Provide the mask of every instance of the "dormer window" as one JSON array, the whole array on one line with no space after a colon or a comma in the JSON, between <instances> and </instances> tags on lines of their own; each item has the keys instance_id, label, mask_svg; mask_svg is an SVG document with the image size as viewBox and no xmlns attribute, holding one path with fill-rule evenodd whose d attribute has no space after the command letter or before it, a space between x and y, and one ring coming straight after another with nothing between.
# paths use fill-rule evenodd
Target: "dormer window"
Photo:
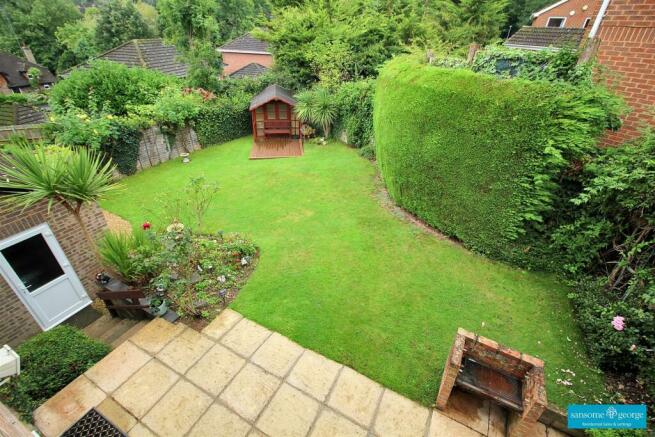
<instances>
[{"instance_id":1,"label":"dormer window","mask_svg":"<svg viewBox=\"0 0 655 437\"><path fill-rule=\"evenodd\" d=\"M564 26L566 19L565 17L549 17L547 24L547 27L553 27L560 28L564 27Z\"/></svg>"}]
</instances>

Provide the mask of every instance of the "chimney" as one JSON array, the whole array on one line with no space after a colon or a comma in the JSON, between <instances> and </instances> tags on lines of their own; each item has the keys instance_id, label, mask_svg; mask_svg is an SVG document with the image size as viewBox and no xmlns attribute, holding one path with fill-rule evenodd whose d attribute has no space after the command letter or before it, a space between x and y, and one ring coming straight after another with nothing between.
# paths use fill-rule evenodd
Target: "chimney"
<instances>
[{"instance_id":1,"label":"chimney","mask_svg":"<svg viewBox=\"0 0 655 437\"><path fill-rule=\"evenodd\" d=\"M28 46L22 46L21 48L23 52L25 58L28 62L36 64L37 63L33 54L31 50Z\"/></svg>"}]
</instances>

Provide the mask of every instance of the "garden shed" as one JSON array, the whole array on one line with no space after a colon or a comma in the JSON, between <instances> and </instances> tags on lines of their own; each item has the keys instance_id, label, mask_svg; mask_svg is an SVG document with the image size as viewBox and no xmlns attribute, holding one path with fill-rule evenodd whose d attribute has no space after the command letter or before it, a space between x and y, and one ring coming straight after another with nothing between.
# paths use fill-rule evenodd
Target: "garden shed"
<instances>
[{"instance_id":1,"label":"garden shed","mask_svg":"<svg viewBox=\"0 0 655 437\"><path fill-rule=\"evenodd\" d=\"M303 156L302 125L295 112L296 101L293 97L291 92L273 83L251 100L249 109L251 113L253 136L253 148L250 155L251 159Z\"/></svg>"}]
</instances>

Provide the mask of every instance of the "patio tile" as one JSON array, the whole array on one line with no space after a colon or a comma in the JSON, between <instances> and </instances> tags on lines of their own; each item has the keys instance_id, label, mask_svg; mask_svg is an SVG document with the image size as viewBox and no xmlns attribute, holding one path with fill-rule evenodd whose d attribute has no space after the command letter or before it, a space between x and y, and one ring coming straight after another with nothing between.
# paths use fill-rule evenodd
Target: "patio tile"
<instances>
[{"instance_id":1,"label":"patio tile","mask_svg":"<svg viewBox=\"0 0 655 437\"><path fill-rule=\"evenodd\" d=\"M167 343L182 332L185 327L181 324L172 324L160 318L156 318L150 322L129 339L132 342L153 355L157 354Z\"/></svg>"},{"instance_id":2,"label":"patio tile","mask_svg":"<svg viewBox=\"0 0 655 437\"><path fill-rule=\"evenodd\" d=\"M193 425L204 413L212 402L211 398L192 384L184 380L180 380L176 384L169 392L164 395L161 399L147 414L143 419L143 423L158 434L165 436L180 436L186 433Z\"/></svg>"},{"instance_id":3,"label":"patio tile","mask_svg":"<svg viewBox=\"0 0 655 437\"><path fill-rule=\"evenodd\" d=\"M221 345L216 344L188 371L186 377L198 386L216 396L224 389L231 380L241 369L245 363L245 359L242 358Z\"/></svg>"},{"instance_id":4,"label":"patio tile","mask_svg":"<svg viewBox=\"0 0 655 437\"><path fill-rule=\"evenodd\" d=\"M243 417L251 421L254 421L273 395L279 384L280 380L272 375L266 373L257 367L251 364L247 364L240 372L220 396L220 399L228 405L233 410Z\"/></svg>"},{"instance_id":5,"label":"patio tile","mask_svg":"<svg viewBox=\"0 0 655 437\"><path fill-rule=\"evenodd\" d=\"M252 426L242 419L236 414L219 404L213 403L207 411L194 426L188 436L191 437L203 437L215 435L219 435L228 437L242 437L246 436Z\"/></svg>"},{"instance_id":6,"label":"patio tile","mask_svg":"<svg viewBox=\"0 0 655 437\"><path fill-rule=\"evenodd\" d=\"M129 437L158 437L154 434L148 429L143 425L139 423L133 427L129 432Z\"/></svg>"},{"instance_id":7,"label":"patio tile","mask_svg":"<svg viewBox=\"0 0 655 437\"><path fill-rule=\"evenodd\" d=\"M450 437L454 436L463 437L481 437L481 434L471 429L448 417L436 410L433 410L428 437Z\"/></svg>"},{"instance_id":8,"label":"patio tile","mask_svg":"<svg viewBox=\"0 0 655 437\"><path fill-rule=\"evenodd\" d=\"M239 321L244 317L242 315L228 308L224 310L206 327L201 331L206 335L216 340L217 340L226 333Z\"/></svg>"},{"instance_id":9,"label":"patio tile","mask_svg":"<svg viewBox=\"0 0 655 437\"><path fill-rule=\"evenodd\" d=\"M152 357L128 341L124 342L84 374L104 391L110 393L115 390L141 367Z\"/></svg>"},{"instance_id":10,"label":"patio tile","mask_svg":"<svg viewBox=\"0 0 655 437\"><path fill-rule=\"evenodd\" d=\"M249 320L244 318L237 323L227 334L222 337L221 343L229 347L241 355L249 358L255 351L266 339L272 332Z\"/></svg>"},{"instance_id":11,"label":"patio tile","mask_svg":"<svg viewBox=\"0 0 655 437\"><path fill-rule=\"evenodd\" d=\"M253 427L248 435L248 437L269 437L267 436L259 430L254 427Z\"/></svg>"},{"instance_id":12,"label":"patio tile","mask_svg":"<svg viewBox=\"0 0 655 437\"><path fill-rule=\"evenodd\" d=\"M390 390L385 390L381 401L375 421L374 430L377 434L385 436L404 436L411 437L424 435L429 413L428 409Z\"/></svg>"},{"instance_id":13,"label":"patio tile","mask_svg":"<svg viewBox=\"0 0 655 437\"><path fill-rule=\"evenodd\" d=\"M311 434L311 437L333 437L337 436L342 437L364 437L367 435L367 431L349 420L329 409L324 409L320 414L320 416L317 421Z\"/></svg>"},{"instance_id":14,"label":"patio tile","mask_svg":"<svg viewBox=\"0 0 655 437\"><path fill-rule=\"evenodd\" d=\"M331 407L364 426L368 427L371 422L381 394L384 389L378 384L351 369L346 367L341 373L327 404Z\"/></svg>"},{"instance_id":15,"label":"patio tile","mask_svg":"<svg viewBox=\"0 0 655 437\"><path fill-rule=\"evenodd\" d=\"M122 431L126 432L133 428L137 424L137 419L128 412L119 404L111 398L107 398L95 408L96 410L104 416L117 427Z\"/></svg>"},{"instance_id":16,"label":"patio tile","mask_svg":"<svg viewBox=\"0 0 655 437\"><path fill-rule=\"evenodd\" d=\"M183 374L212 346L213 342L191 328L187 328L181 334L176 337L157 354L157 358L178 372Z\"/></svg>"},{"instance_id":17,"label":"patio tile","mask_svg":"<svg viewBox=\"0 0 655 437\"><path fill-rule=\"evenodd\" d=\"M319 410L319 406L318 402L285 383L284 383L275 395L258 420L256 426L265 433L273 437L304 437L308 432Z\"/></svg>"},{"instance_id":18,"label":"patio tile","mask_svg":"<svg viewBox=\"0 0 655 437\"><path fill-rule=\"evenodd\" d=\"M132 414L138 418L142 418L147 412L179 378L177 374L157 360L151 360L124 383L113 395L114 399Z\"/></svg>"},{"instance_id":19,"label":"patio tile","mask_svg":"<svg viewBox=\"0 0 655 437\"><path fill-rule=\"evenodd\" d=\"M288 378L288 382L292 385L308 393L323 403L325 400L341 366L341 365L322 356L310 350L305 351L291 372Z\"/></svg>"},{"instance_id":20,"label":"patio tile","mask_svg":"<svg viewBox=\"0 0 655 437\"><path fill-rule=\"evenodd\" d=\"M273 333L255 353L251 361L259 365L277 376L282 377L286 375L302 352L303 348L278 333Z\"/></svg>"},{"instance_id":21,"label":"patio tile","mask_svg":"<svg viewBox=\"0 0 655 437\"><path fill-rule=\"evenodd\" d=\"M448 407L442 412L447 416L461 423L466 423L468 427L472 428L482 434L487 434L489 427L489 401L480 397L463 391L458 389L454 389L448 401Z\"/></svg>"},{"instance_id":22,"label":"patio tile","mask_svg":"<svg viewBox=\"0 0 655 437\"><path fill-rule=\"evenodd\" d=\"M54 396L47 401L34 412L35 424L45 437L58 436L67 429L80 418L90 409L96 406L104 400L106 396L104 392L94 385L86 376L83 375L77 378Z\"/></svg>"}]
</instances>

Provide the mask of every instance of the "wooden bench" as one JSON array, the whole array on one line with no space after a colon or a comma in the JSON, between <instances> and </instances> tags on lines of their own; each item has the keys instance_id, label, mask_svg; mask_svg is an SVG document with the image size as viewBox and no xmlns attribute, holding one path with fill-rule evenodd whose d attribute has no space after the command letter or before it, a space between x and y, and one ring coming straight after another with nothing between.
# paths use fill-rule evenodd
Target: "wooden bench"
<instances>
[{"instance_id":1,"label":"wooden bench","mask_svg":"<svg viewBox=\"0 0 655 437\"><path fill-rule=\"evenodd\" d=\"M117 317L143 319L149 317L149 312L146 310L150 307L145 298L145 295L142 290L133 288L119 280L113 278L106 284L101 284L103 291L97 292L96 296L104 302L111 316Z\"/></svg>"},{"instance_id":2,"label":"wooden bench","mask_svg":"<svg viewBox=\"0 0 655 437\"><path fill-rule=\"evenodd\" d=\"M508 428L508 437L530 436L536 423L547 406L546 391L544 383L544 364L542 360L505 347L492 340L459 328L445 366L436 405L440 409L445 409L454 386L489 399L510 410L510 422Z\"/></svg>"}]
</instances>

